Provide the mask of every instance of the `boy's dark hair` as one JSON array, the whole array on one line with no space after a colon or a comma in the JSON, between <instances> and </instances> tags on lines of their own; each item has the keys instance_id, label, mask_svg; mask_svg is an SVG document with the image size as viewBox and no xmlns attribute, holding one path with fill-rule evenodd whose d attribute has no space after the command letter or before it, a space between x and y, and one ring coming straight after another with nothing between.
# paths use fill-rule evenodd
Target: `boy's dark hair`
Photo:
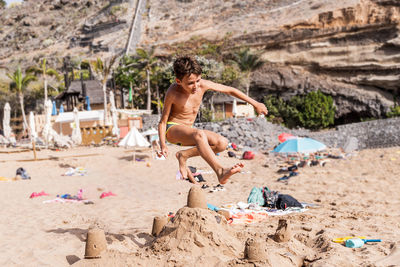
<instances>
[{"instance_id":1,"label":"boy's dark hair","mask_svg":"<svg viewBox=\"0 0 400 267\"><path fill-rule=\"evenodd\" d=\"M180 80L182 80L185 75L195 74L199 75L202 73L202 69L200 65L197 61L197 60L190 56L183 56L179 57L174 61L173 68L175 76Z\"/></svg>"}]
</instances>

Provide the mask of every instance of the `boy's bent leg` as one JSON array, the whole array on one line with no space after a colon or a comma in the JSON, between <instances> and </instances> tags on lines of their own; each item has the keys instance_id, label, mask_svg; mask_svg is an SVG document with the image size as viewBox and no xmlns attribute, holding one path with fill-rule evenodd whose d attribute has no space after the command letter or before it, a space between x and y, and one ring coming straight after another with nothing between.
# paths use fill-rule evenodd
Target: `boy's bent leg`
<instances>
[{"instance_id":1,"label":"boy's bent leg","mask_svg":"<svg viewBox=\"0 0 400 267\"><path fill-rule=\"evenodd\" d=\"M226 148L228 144L228 140L224 137L216 133L207 130L203 130L207 136L208 143L214 153L218 153L224 151ZM177 159L182 161L187 160L187 159L192 157L199 156L200 154L197 148L198 147L194 147L189 149L178 151L176 155Z\"/></svg>"},{"instance_id":2,"label":"boy's bent leg","mask_svg":"<svg viewBox=\"0 0 400 267\"><path fill-rule=\"evenodd\" d=\"M192 183L196 183L195 179L186 164L187 160L192 157L199 156L200 154L197 148L198 147L194 147L185 150L181 150L176 153L176 158L178 159L179 165L179 169L181 173L184 178L187 177ZM223 152L226 148L228 143L227 139L218 134L215 133L210 131L205 131L207 136L208 142L210 146L214 153Z\"/></svg>"},{"instance_id":3,"label":"boy's bent leg","mask_svg":"<svg viewBox=\"0 0 400 267\"><path fill-rule=\"evenodd\" d=\"M200 155L213 169L216 173L221 184L222 183L226 183L230 176L240 171L244 164L237 164L230 168L223 168L217 160L217 158L209 143L207 133L206 131L191 128L186 126L180 125L176 125L169 130L167 138L172 142L179 142L186 146L195 145ZM195 150L190 150L191 156L197 155L196 154ZM189 151L185 152L189 154ZM214 133L213 134L220 136Z\"/></svg>"}]
</instances>

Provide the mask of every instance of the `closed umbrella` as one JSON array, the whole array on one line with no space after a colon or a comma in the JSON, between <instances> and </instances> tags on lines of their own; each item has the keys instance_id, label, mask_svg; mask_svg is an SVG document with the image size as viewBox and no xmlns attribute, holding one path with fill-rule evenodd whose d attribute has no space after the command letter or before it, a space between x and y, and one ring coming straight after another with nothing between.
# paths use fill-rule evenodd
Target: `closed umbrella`
<instances>
[{"instance_id":1,"label":"closed umbrella","mask_svg":"<svg viewBox=\"0 0 400 267\"><path fill-rule=\"evenodd\" d=\"M87 104L86 109L87 111L91 111L90 102L90 97L88 96L86 96L86 106Z\"/></svg>"},{"instance_id":2,"label":"closed umbrella","mask_svg":"<svg viewBox=\"0 0 400 267\"><path fill-rule=\"evenodd\" d=\"M289 139L277 146L273 151L273 152L282 153L311 153L319 151L326 149L326 145L322 143L311 138L303 138L297 137L299 138Z\"/></svg>"},{"instance_id":3,"label":"closed umbrella","mask_svg":"<svg viewBox=\"0 0 400 267\"><path fill-rule=\"evenodd\" d=\"M118 126L118 116L115 104L115 100L114 95L112 91L110 91L110 97L109 95L111 107L112 121L113 126L112 130L112 134L118 137L119 139L119 134L120 132Z\"/></svg>"},{"instance_id":4,"label":"closed umbrella","mask_svg":"<svg viewBox=\"0 0 400 267\"><path fill-rule=\"evenodd\" d=\"M64 108L63 104L61 104L59 109L59 113L63 113L64 112Z\"/></svg>"},{"instance_id":5,"label":"closed umbrella","mask_svg":"<svg viewBox=\"0 0 400 267\"><path fill-rule=\"evenodd\" d=\"M57 115L57 112L56 103L54 100L52 103L52 111L51 115L53 116Z\"/></svg>"},{"instance_id":6,"label":"closed umbrella","mask_svg":"<svg viewBox=\"0 0 400 267\"><path fill-rule=\"evenodd\" d=\"M158 132L158 131L153 128L150 128L150 129L144 132L142 132L142 135L145 136L149 136L150 141L152 144L152 155L154 155L154 142L156 142L157 143L159 139ZM158 148L158 145L157 146Z\"/></svg>"},{"instance_id":7,"label":"closed umbrella","mask_svg":"<svg viewBox=\"0 0 400 267\"><path fill-rule=\"evenodd\" d=\"M4 137L8 140L10 139L12 134L12 130L10 126L10 113L11 109L9 104L8 101L5 105L4 109L3 124L3 131Z\"/></svg>"},{"instance_id":8,"label":"closed umbrella","mask_svg":"<svg viewBox=\"0 0 400 267\"><path fill-rule=\"evenodd\" d=\"M76 145L80 145L82 142L82 138L81 134L79 116L79 112L77 108L75 107L73 111L74 123L73 121L72 127L73 125L72 134L72 140Z\"/></svg>"},{"instance_id":9,"label":"closed umbrella","mask_svg":"<svg viewBox=\"0 0 400 267\"><path fill-rule=\"evenodd\" d=\"M33 112L31 111L29 116L29 120L30 136L32 141L32 145L34 156L34 160L36 160L37 159L36 154L35 141L37 137L36 127L35 122L35 118Z\"/></svg>"},{"instance_id":10,"label":"closed umbrella","mask_svg":"<svg viewBox=\"0 0 400 267\"><path fill-rule=\"evenodd\" d=\"M45 104L45 124L43 129L42 134L45 140L46 147L48 147L50 140L51 134L50 136L51 126L51 117L53 110L54 105L52 104L51 100L47 100Z\"/></svg>"},{"instance_id":11,"label":"closed umbrella","mask_svg":"<svg viewBox=\"0 0 400 267\"><path fill-rule=\"evenodd\" d=\"M237 109L237 103L236 99L233 100L233 104L232 111L233 117L236 117L238 112Z\"/></svg>"},{"instance_id":12,"label":"closed umbrella","mask_svg":"<svg viewBox=\"0 0 400 267\"><path fill-rule=\"evenodd\" d=\"M135 162L135 148L138 147L148 147L151 145L150 144L139 132L136 127L132 127L132 128L126 136L122 139L118 145L118 146L125 147L133 147L134 151L133 156L133 162Z\"/></svg>"},{"instance_id":13,"label":"closed umbrella","mask_svg":"<svg viewBox=\"0 0 400 267\"><path fill-rule=\"evenodd\" d=\"M36 139L37 138L37 134L36 129L34 113L31 111L29 116L29 120L30 134L32 139Z\"/></svg>"}]
</instances>

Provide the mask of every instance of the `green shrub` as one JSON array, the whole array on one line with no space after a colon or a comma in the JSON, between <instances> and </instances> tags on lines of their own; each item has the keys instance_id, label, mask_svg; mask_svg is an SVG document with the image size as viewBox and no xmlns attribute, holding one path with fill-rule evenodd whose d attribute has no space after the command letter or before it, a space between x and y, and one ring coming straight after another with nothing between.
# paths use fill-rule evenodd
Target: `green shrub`
<instances>
[{"instance_id":1,"label":"green shrub","mask_svg":"<svg viewBox=\"0 0 400 267\"><path fill-rule=\"evenodd\" d=\"M335 123L334 122L335 108L333 104L333 100L331 96L327 96L323 94L320 90L308 93L304 98L303 96L303 101L300 101L301 105L296 106L299 111L299 119L300 125L306 128L311 129L318 129L325 128Z\"/></svg>"},{"instance_id":2,"label":"green shrub","mask_svg":"<svg viewBox=\"0 0 400 267\"><path fill-rule=\"evenodd\" d=\"M216 81L225 85L232 86L234 82L238 81L240 77L240 74L238 69L232 66L226 65L225 65L220 78Z\"/></svg>"},{"instance_id":3,"label":"green shrub","mask_svg":"<svg viewBox=\"0 0 400 267\"><path fill-rule=\"evenodd\" d=\"M396 105L390 108L392 110L386 114L388 118L396 117L400 116L400 106L398 105Z\"/></svg>"},{"instance_id":4,"label":"green shrub","mask_svg":"<svg viewBox=\"0 0 400 267\"><path fill-rule=\"evenodd\" d=\"M264 101L268 109L269 113L267 117L268 120L274 123L281 123L290 128L298 126L316 130L328 127L334 123L335 108L333 104L333 100L331 96L326 96L321 91L311 92L306 95L301 95L292 97L289 102L274 96L267 96Z\"/></svg>"}]
</instances>

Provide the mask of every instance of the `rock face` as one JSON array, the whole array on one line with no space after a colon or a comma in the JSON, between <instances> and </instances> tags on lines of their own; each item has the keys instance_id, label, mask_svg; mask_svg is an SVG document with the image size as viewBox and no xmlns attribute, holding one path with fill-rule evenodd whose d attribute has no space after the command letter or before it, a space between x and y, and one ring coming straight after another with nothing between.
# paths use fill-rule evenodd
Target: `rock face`
<instances>
[{"instance_id":1,"label":"rock face","mask_svg":"<svg viewBox=\"0 0 400 267\"><path fill-rule=\"evenodd\" d=\"M264 57L275 64L269 64L254 75L253 86L257 88L256 92L266 92L274 91L283 96L288 96L299 92L320 89L325 93L333 96L338 107L336 116L345 120L351 120L350 116L357 114L358 118L363 117L378 117L387 112L389 107L393 105L393 97L399 94L400 82L400 40L399 33L400 11L399 4L392 1L361 1L357 5L350 7L322 13L306 22L289 25L285 25L280 33L268 33L260 34L257 38L253 36L246 40L265 40L265 50Z\"/></svg>"},{"instance_id":2,"label":"rock face","mask_svg":"<svg viewBox=\"0 0 400 267\"><path fill-rule=\"evenodd\" d=\"M394 103L393 98L399 96L400 63L400 2L395 0L281 0L249 1L233 0L218 1L206 0L201 2L186 0L147 0L142 18L139 47L156 46L156 54L167 56L183 51L193 52L210 44L223 43L220 53L230 52L235 47L248 46L262 51L267 64L252 75L251 95L259 100L272 93L287 98L297 94L319 89L333 97L337 108L337 122L352 122L368 117L383 116ZM0 63L12 67L19 62L31 61L46 56L51 64L66 55L77 55L81 58L97 57L108 53L123 52L127 44L130 27L138 0L86 0L72 1L26 0L21 8L0 9Z\"/></svg>"},{"instance_id":3,"label":"rock face","mask_svg":"<svg viewBox=\"0 0 400 267\"><path fill-rule=\"evenodd\" d=\"M11 8L0 10L0 63L6 64L11 68L20 63L35 61L46 56L50 65L60 64L62 57L69 55L73 57L79 57L83 59L96 56L109 51L119 52L124 49L128 36L135 0L116 0L112 1L100 0L81 0L73 1L59 0L55 1L45 0L25 0L21 5Z\"/></svg>"},{"instance_id":4,"label":"rock face","mask_svg":"<svg viewBox=\"0 0 400 267\"><path fill-rule=\"evenodd\" d=\"M160 6L157 1L149 1L149 16L142 39L142 45L156 44L160 53L170 54L178 47L173 44L186 42L195 46L195 40L204 39L211 41L227 39L226 52L234 47L249 46L263 50L263 56L269 63L252 75L251 95L261 101L265 95L272 93L287 98L293 95L319 89L333 97L337 108L337 118L339 122L352 122L367 117L378 117L384 115L394 103L393 97L399 95L400 61L400 38L399 34L400 12L400 5L398 1L382 0L347 0L327 1L323 0L273 1L233 1L203 1L203 5L198 5L193 1L166 1Z\"/></svg>"}]
</instances>

